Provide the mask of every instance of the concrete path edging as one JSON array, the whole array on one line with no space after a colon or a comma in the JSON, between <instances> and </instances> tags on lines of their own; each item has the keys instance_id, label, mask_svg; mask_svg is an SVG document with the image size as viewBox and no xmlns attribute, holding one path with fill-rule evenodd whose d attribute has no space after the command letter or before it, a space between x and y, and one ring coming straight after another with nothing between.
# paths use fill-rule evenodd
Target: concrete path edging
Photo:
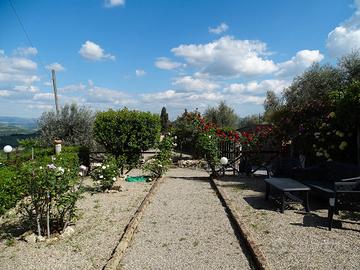
<instances>
[{"instance_id":1,"label":"concrete path edging","mask_svg":"<svg viewBox=\"0 0 360 270\"><path fill-rule=\"evenodd\" d=\"M250 254L257 269L262 270L270 270L272 269L268 263L266 258L262 252L244 223L241 219L240 215L236 209L235 205L233 203L229 198L226 191L217 183L218 180L211 177L210 178L213 186L220 198L220 199L225 205L231 218L235 223L239 233L248 249Z\"/></svg>"},{"instance_id":2,"label":"concrete path edging","mask_svg":"<svg viewBox=\"0 0 360 270\"><path fill-rule=\"evenodd\" d=\"M146 208L158 188L165 179L165 177L162 177L155 182L152 186L140 205L136 211L128 224L125 228L123 233L121 237L110 258L102 269L103 270L114 270L118 269L119 263L120 265L121 260L124 255L126 250L129 246L133 238L135 232L141 219Z\"/></svg>"}]
</instances>

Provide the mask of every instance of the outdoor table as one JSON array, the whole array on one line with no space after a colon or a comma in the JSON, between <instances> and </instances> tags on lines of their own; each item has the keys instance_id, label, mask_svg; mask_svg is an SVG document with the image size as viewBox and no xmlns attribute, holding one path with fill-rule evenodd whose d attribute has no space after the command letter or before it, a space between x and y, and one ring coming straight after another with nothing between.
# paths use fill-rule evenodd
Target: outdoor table
<instances>
[{"instance_id":1,"label":"outdoor table","mask_svg":"<svg viewBox=\"0 0 360 270\"><path fill-rule=\"evenodd\" d=\"M309 212L309 204L308 195L311 188L293 179L289 178L266 178L264 180L266 184L266 193L265 197L268 201L271 187L272 188L280 192L281 196L280 198L281 210L283 214L285 206L294 203L301 203L304 205L306 212ZM293 194L295 192L299 192L303 194L303 200Z\"/></svg>"}]
</instances>

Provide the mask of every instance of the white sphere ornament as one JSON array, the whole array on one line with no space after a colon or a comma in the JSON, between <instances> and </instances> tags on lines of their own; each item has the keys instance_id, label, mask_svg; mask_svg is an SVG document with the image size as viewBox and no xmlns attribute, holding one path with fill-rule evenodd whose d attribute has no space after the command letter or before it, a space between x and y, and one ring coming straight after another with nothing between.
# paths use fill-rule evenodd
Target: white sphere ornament
<instances>
[{"instance_id":1,"label":"white sphere ornament","mask_svg":"<svg viewBox=\"0 0 360 270\"><path fill-rule=\"evenodd\" d=\"M220 160L220 162L223 166L224 165L228 164L228 159L226 157L222 157Z\"/></svg>"},{"instance_id":2,"label":"white sphere ornament","mask_svg":"<svg viewBox=\"0 0 360 270\"><path fill-rule=\"evenodd\" d=\"M13 146L7 145L6 146L5 145L3 149L5 153L9 153L12 152L13 148L11 147Z\"/></svg>"}]
</instances>

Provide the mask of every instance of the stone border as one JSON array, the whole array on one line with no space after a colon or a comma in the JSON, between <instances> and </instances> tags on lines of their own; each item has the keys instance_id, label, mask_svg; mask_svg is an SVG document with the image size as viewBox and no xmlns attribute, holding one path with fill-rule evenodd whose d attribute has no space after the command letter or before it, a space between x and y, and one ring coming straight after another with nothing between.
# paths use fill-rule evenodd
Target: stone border
<instances>
[{"instance_id":1,"label":"stone border","mask_svg":"<svg viewBox=\"0 0 360 270\"><path fill-rule=\"evenodd\" d=\"M241 237L249 251L251 258L255 264L256 268L262 270L270 270L272 269L268 263L266 258L255 241L250 232L247 228L245 224L241 219L240 215L236 209L235 205L233 203L229 198L226 192L217 182L219 180L210 177L212 184L218 195L220 199L224 204L228 213L229 213L229 218L234 222L239 233Z\"/></svg>"},{"instance_id":2,"label":"stone border","mask_svg":"<svg viewBox=\"0 0 360 270\"><path fill-rule=\"evenodd\" d=\"M123 233L121 237L110 258L102 269L103 270L117 270L121 260L124 255L126 250L129 246L133 238L135 232L147 206L149 204L151 199L162 182L164 182L165 177L163 177L157 180L156 180L145 197L128 224L125 228Z\"/></svg>"}]
</instances>

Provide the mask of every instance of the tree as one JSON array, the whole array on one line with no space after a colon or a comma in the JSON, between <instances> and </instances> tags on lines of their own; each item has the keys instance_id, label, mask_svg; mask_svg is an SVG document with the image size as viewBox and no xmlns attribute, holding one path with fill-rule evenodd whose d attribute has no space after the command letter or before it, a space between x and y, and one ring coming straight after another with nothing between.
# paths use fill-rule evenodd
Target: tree
<instances>
[{"instance_id":1,"label":"tree","mask_svg":"<svg viewBox=\"0 0 360 270\"><path fill-rule=\"evenodd\" d=\"M208 121L212 123L221 128L227 127L228 128L236 128L238 123L239 118L236 114L234 110L230 107L226 105L225 101L221 101L217 107L211 107L207 108L204 114L204 118Z\"/></svg>"},{"instance_id":2,"label":"tree","mask_svg":"<svg viewBox=\"0 0 360 270\"><path fill-rule=\"evenodd\" d=\"M286 90L285 88L284 97L286 105L295 109L300 109L305 104L311 103L315 100L318 102L325 104L328 104L330 100L329 97L329 93L333 90L338 88L342 86L344 80L341 72L338 68L328 65L320 66L319 64L315 64L302 74L302 75L295 78L290 86Z\"/></svg>"},{"instance_id":3,"label":"tree","mask_svg":"<svg viewBox=\"0 0 360 270\"><path fill-rule=\"evenodd\" d=\"M344 56L340 59L339 66L344 75L345 79L346 82L351 84L354 81L360 81L360 51L358 50Z\"/></svg>"},{"instance_id":4,"label":"tree","mask_svg":"<svg viewBox=\"0 0 360 270\"><path fill-rule=\"evenodd\" d=\"M141 151L147 150L152 147L159 141L161 125L159 116L155 114L133 110L132 111L125 108L121 110L115 111L111 109L105 112L99 112L96 116L94 124L94 131L95 139L106 148L106 150L115 156L119 162L119 166L122 170L126 164L130 170L137 165L140 159Z\"/></svg>"},{"instance_id":5,"label":"tree","mask_svg":"<svg viewBox=\"0 0 360 270\"><path fill-rule=\"evenodd\" d=\"M161 125L161 132L166 132L168 130L169 124L169 119L167 111L166 113L166 109L164 106L161 111L160 117Z\"/></svg>"},{"instance_id":6,"label":"tree","mask_svg":"<svg viewBox=\"0 0 360 270\"><path fill-rule=\"evenodd\" d=\"M176 142L181 150L189 153L194 154L194 145L196 140L197 132L194 125L194 122L196 118L200 117L200 113L196 110L193 112L188 112L186 108L182 115L177 117L177 119L173 122L174 134L177 137Z\"/></svg>"},{"instance_id":7,"label":"tree","mask_svg":"<svg viewBox=\"0 0 360 270\"><path fill-rule=\"evenodd\" d=\"M278 98L274 91L270 90L268 92L267 90L266 97L264 103L264 110L265 110L264 114L264 118L265 120L269 120L270 119L272 114L278 109L280 108L281 104L281 103L279 96Z\"/></svg>"},{"instance_id":8,"label":"tree","mask_svg":"<svg viewBox=\"0 0 360 270\"><path fill-rule=\"evenodd\" d=\"M263 121L263 116L259 114L252 114L254 115L249 115L245 117L241 118L239 118L238 125L239 128L247 127L252 125L261 124Z\"/></svg>"},{"instance_id":9,"label":"tree","mask_svg":"<svg viewBox=\"0 0 360 270\"><path fill-rule=\"evenodd\" d=\"M42 144L49 145L53 144L54 139L61 139L65 145L70 145L91 146L93 142L93 131L94 113L86 107L80 106L80 107L75 104L68 105L67 104L61 109L59 115L54 111L44 112L41 116L39 121L40 139Z\"/></svg>"}]
</instances>

